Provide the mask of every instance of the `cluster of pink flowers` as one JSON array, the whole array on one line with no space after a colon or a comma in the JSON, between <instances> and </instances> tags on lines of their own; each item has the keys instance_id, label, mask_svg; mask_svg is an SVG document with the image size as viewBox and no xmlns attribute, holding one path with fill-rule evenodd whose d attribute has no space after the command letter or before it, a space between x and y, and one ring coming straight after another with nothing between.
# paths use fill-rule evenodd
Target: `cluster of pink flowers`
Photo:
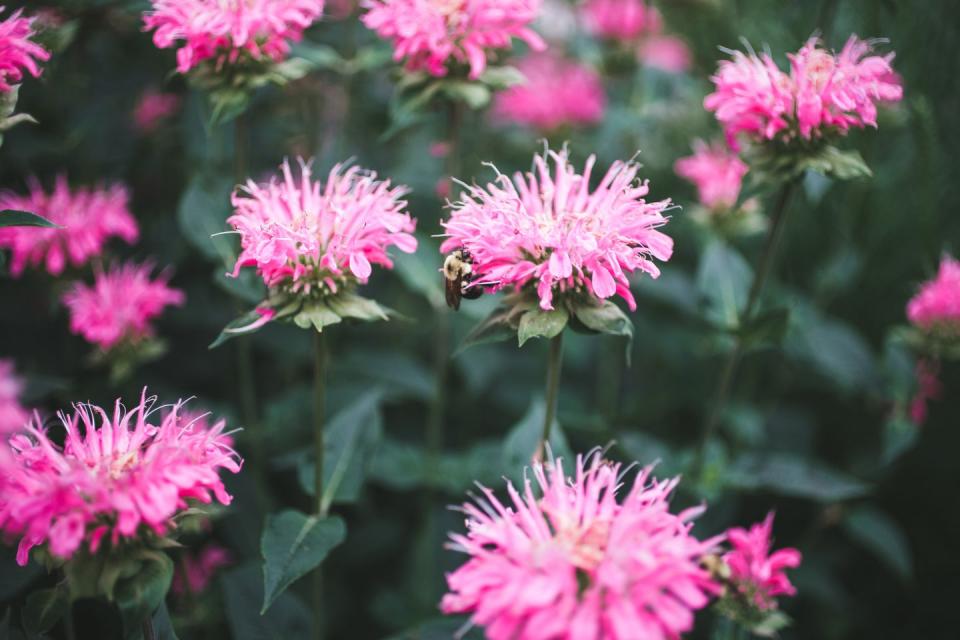
<instances>
[{"instance_id":1,"label":"cluster of pink flowers","mask_svg":"<svg viewBox=\"0 0 960 640\"><path fill-rule=\"evenodd\" d=\"M473 624L484 626L489 640L532 640L536 638L627 640L641 638L652 640L675 638L692 628L694 611L705 606L718 588L700 564L701 557L713 551L720 538L701 541L691 535L691 521L704 510L700 507L672 514L667 501L678 480L661 482L651 478L649 469L641 470L628 494L619 503L616 496L622 484L621 467L595 453L586 459L578 457L574 475L568 478L559 459L546 466L536 463L532 472L542 496L538 497L528 478L521 493L508 484L509 503L505 506L488 488L482 488L483 497L461 507L467 518L467 534L451 534L451 548L469 555L471 559L447 577L450 590L440 604L444 613L469 613Z\"/></svg>"},{"instance_id":2,"label":"cluster of pink flowers","mask_svg":"<svg viewBox=\"0 0 960 640\"><path fill-rule=\"evenodd\" d=\"M77 268L102 252L103 246L110 237L118 236L128 243L136 242L139 234L137 223L128 208L128 190L121 185L92 189L82 188L71 191L65 176L59 176L52 193L46 193L38 181L32 178L29 183L30 193L25 196L8 191L0 192L0 209L26 210L35 213L59 225L64 228L34 228L12 227L0 229L0 248L10 248L12 255L10 267L12 275L19 276L27 265L36 266L43 264L50 274L55 275L62 273L68 262Z\"/></svg>"},{"instance_id":3,"label":"cluster of pink flowers","mask_svg":"<svg viewBox=\"0 0 960 640\"><path fill-rule=\"evenodd\" d=\"M818 39L812 37L798 53L790 55L791 67L789 74L780 70L768 54L734 52L731 60L720 61L718 72L712 77L716 90L705 98L704 107L716 114L732 147L737 148L736 139L741 133L758 140L791 139L798 136L808 140L832 132L844 133L852 127L876 126L877 104L899 101L902 97L902 86L891 66L894 53L883 56L870 55L871 44L852 35L840 53L836 55L822 48Z\"/></svg>"},{"instance_id":4,"label":"cluster of pink flowers","mask_svg":"<svg viewBox=\"0 0 960 640\"><path fill-rule=\"evenodd\" d=\"M515 174L513 180L502 174L484 188L476 185L466 188L460 200L452 205L451 217L444 223L446 239L440 249L446 253L462 247L472 255L477 284L496 290L509 286L520 288L534 282L542 309L552 309L554 294L584 290L602 300L619 294L633 311L636 307L627 275L638 270L657 278L659 270L652 258L665 261L672 257L673 239L656 229L668 222L663 214L671 201L645 202L649 184L637 180L638 163L616 161L591 193L590 180L596 156L589 156L582 176L569 164L567 150L535 155L533 172Z\"/></svg>"},{"instance_id":5,"label":"cluster of pink flowers","mask_svg":"<svg viewBox=\"0 0 960 640\"><path fill-rule=\"evenodd\" d=\"M155 280L151 279L152 264L125 263L106 270L96 269L93 286L77 283L64 295L63 301L70 312L70 330L106 351L122 343L134 344L153 335L152 320L161 314L166 305L182 305L185 297L182 291L167 286L168 275L162 274Z\"/></svg>"},{"instance_id":6,"label":"cluster of pink flowers","mask_svg":"<svg viewBox=\"0 0 960 640\"><path fill-rule=\"evenodd\" d=\"M796 591L783 569L799 567L801 560L801 553L793 548L784 548L771 552L774 513L770 512L762 522L755 524L748 530L739 527L729 529L725 535L732 549L723 556L724 562L730 570L730 579L740 592L744 596L759 609L766 610L776 607L776 597L782 595L794 596Z\"/></svg>"},{"instance_id":7,"label":"cluster of pink flowers","mask_svg":"<svg viewBox=\"0 0 960 640\"><path fill-rule=\"evenodd\" d=\"M313 289L335 294L343 282L367 283L374 263L390 269L393 264L386 250L392 245L407 253L415 252L417 243L413 233L417 222L405 211L406 203L402 198L408 191L405 187L378 180L376 174L357 167L334 166L324 184L313 180L310 164L300 159L300 177L296 179L288 161L282 165L282 182L274 178L268 183L259 185L251 181L234 193L232 200L235 212L227 221L240 234L242 249L232 275L237 276L242 267L255 266L268 287L287 286L293 291L309 295Z\"/></svg>"},{"instance_id":8,"label":"cluster of pink flowers","mask_svg":"<svg viewBox=\"0 0 960 640\"><path fill-rule=\"evenodd\" d=\"M588 0L581 8L582 17L588 30L595 35L607 39L628 42L637 40L642 36L661 33L663 22L660 12L643 0Z\"/></svg>"},{"instance_id":9,"label":"cluster of pink flowers","mask_svg":"<svg viewBox=\"0 0 960 640\"><path fill-rule=\"evenodd\" d=\"M20 402L20 396L23 390L23 381L16 375L13 361L6 359L0 359L0 434L6 434L20 429L29 421L30 415L28 411Z\"/></svg>"},{"instance_id":10,"label":"cluster of pink flowers","mask_svg":"<svg viewBox=\"0 0 960 640\"><path fill-rule=\"evenodd\" d=\"M194 594L203 593L217 572L233 562L233 557L227 549L215 544L209 544L195 554L185 551L182 557L182 563L178 564L171 585L171 591L181 597L188 597Z\"/></svg>"},{"instance_id":11,"label":"cluster of pink flowers","mask_svg":"<svg viewBox=\"0 0 960 640\"><path fill-rule=\"evenodd\" d=\"M213 60L218 67L235 63L245 54L256 60L283 60L289 53L291 41L300 41L304 31L322 15L325 0L153 0L153 9L144 15L145 30L155 30L153 40L158 48L180 47L177 52L178 71L185 74L204 61Z\"/></svg>"},{"instance_id":12,"label":"cluster of pink flowers","mask_svg":"<svg viewBox=\"0 0 960 640\"><path fill-rule=\"evenodd\" d=\"M134 109L133 116L134 125L139 132L146 134L156 130L164 120L172 116L180 109L181 99L177 94L160 92L154 89L149 89L141 95Z\"/></svg>"},{"instance_id":13,"label":"cluster of pink flowers","mask_svg":"<svg viewBox=\"0 0 960 640\"><path fill-rule=\"evenodd\" d=\"M594 70L584 65L550 54L542 53L525 57L517 66L526 78L526 82L508 89L498 94L494 106L494 115L500 119L548 131L567 125L587 125L599 122L603 117L606 104L606 98L602 80Z\"/></svg>"},{"instance_id":14,"label":"cluster of pink flowers","mask_svg":"<svg viewBox=\"0 0 960 640\"><path fill-rule=\"evenodd\" d=\"M22 81L24 72L28 73L34 77L39 77L41 70L39 63L48 60L51 55L42 47L30 40L33 35L32 18L23 17L22 9L18 9L6 19L0 22L0 93L9 92ZM0 13L5 9L0 5Z\"/></svg>"},{"instance_id":15,"label":"cluster of pink flowers","mask_svg":"<svg viewBox=\"0 0 960 640\"><path fill-rule=\"evenodd\" d=\"M691 182L696 186L701 204L709 210L729 210L736 204L741 189L743 178L748 171L748 166L735 154L722 144L709 145L701 140L696 140L693 146L694 154L677 160L674 166L677 175Z\"/></svg>"},{"instance_id":16,"label":"cluster of pink flowers","mask_svg":"<svg viewBox=\"0 0 960 640\"><path fill-rule=\"evenodd\" d=\"M923 284L918 293L909 301L906 311L909 322L924 331L942 333L946 335L960 337L960 262L946 254L941 261L936 278Z\"/></svg>"},{"instance_id":17,"label":"cluster of pink flowers","mask_svg":"<svg viewBox=\"0 0 960 640\"><path fill-rule=\"evenodd\" d=\"M20 538L16 562L26 565L31 548L46 544L53 555L66 560L83 546L95 554L105 538L114 543L137 536L142 524L160 536L174 528L173 517L188 506L188 500L210 503L214 497L225 506L232 501L219 476L220 469L238 473L242 461L224 440L222 420L205 430L181 418L182 401L170 407L156 407L156 398L148 398L145 389L137 406L128 412L118 399L111 414L95 405L76 404L72 414L59 413L65 437L52 436L37 422L9 440L13 456L0 467L0 528L8 535Z\"/></svg>"},{"instance_id":18,"label":"cluster of pink flowers","mask_svg":"<svg viewBox=\"0 0 960 640\"><path fill-rule=\"evenodd\" d=\"M364 24L383 38L393 41L395 61L405 60L409 70L424 70L435 76L447 75L450 63L469 64L469 78L476 79L485 70L490 50L511 48L513 37L525 41L534 51L546 48L542 39L528 27L537 15L542 0L439 0L426 2L422 0L366 0L365 5L367 11L362 19Z\"/></svg>"}]
</instances>

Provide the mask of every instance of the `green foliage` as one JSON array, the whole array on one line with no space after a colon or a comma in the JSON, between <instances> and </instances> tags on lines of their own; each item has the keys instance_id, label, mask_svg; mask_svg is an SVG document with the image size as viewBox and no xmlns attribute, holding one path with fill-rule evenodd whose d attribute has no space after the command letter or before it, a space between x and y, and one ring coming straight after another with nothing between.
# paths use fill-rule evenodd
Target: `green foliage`
<instances>
[{"instance_id":1,"label":"green foliage","mask_svg":"<svg viewBox=\"0 0 960 640\"><path fill-rule=\"evenodd\" d=\"M38 590L31 593L27 598L21 613L21 621L28 636L36 636L45 633L54 627L64 615L68 612L70 607L69 592L65 584L61 583L52 588Z\"/></svg>"},{"instance_id":2,"label":"green foliage","mask_svg":"<svg viewBox=\"0 0 960 640\"><path fill-rule=\"evenodd\" d=\"M0 211L0 228L24 226L31 227L61 228L59 226L48 220L36 214L26 211L8 210Z\"/></svg>"}]
</instances>

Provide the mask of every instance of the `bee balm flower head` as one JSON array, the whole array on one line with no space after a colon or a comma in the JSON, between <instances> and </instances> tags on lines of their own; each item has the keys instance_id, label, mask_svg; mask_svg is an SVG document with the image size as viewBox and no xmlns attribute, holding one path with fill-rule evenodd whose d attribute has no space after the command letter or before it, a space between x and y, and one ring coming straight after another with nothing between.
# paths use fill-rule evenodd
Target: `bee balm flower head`
<instances>
[{"instance_id":1,"label":"bee balm flower head","mask_svg":"<svg viewBox=\"0 0 960 640\"><path fill-rule=\"evenodd\" d=\"M730 570L730 580L742 595L748 598L752 604L761 610L768 610L776 607L776 597L782 595L796 595L796 590L785 574L784 569L799 567L801 560L801 553L793 548L784 548L771 552L772 538L773 515L772 511L763 522L755 524L748 530L739 527L730 529L725 536L733 549L723 556L723 560Z\"/></svg>"},{"instance_id":2,"label":"bee balm flower head","mask_svg":"<svg viewBox=\"0 0 960 640\"><path fill-rule=\"evenodd\" d=\"M535 638L619 640L675 638L692 628L694 611L705 606L717 587L700 564L700 558L711 551L719 539L700 541L691 535L692 522L702 507L671 514L667 500L678 480L661 482L651 478L649 468L641 471L624 497L618 501L623 479L619 464L607 463L598 452L585 458L579 456L571 477L566 476L561 461L533 466L535 485L527 478L521 493L508 484L509 503L504 504L488 489L482 488L483 497L461 507L467 518L465 534L451 534L450 548L468 554L471 559L447 577L450 592L441 600L444 613L469 613L473 624L484 626L489 640L531 640Z\"/></svg>"},{"instance_id":3,"label":"bee balm flower head","mask_svg":"<svg viewBox=\"0 0 960 640\"><path fill-rule=\"evenodd\" d=\"M671 201L645 202L649 184L637 180L639 165L633 162L615 162L592 191L589 184L596 157L590 155L582 175L569 163L567 150L534 156L534 171L514 174L513 180L502 174L485 187L473 186L466 188L459 202L453 203L450 218L443 224L447 236L440 250L447 253L462 247L472 256L474 281L496 290L507 286L535 288L542 309L552 309L555 294L589 295L602 300L619 294L633 310L636 306L627 275L637 270L657 278L660 272L653 259L667 261L672 254L673 240L657 229L668 221L663 214Z\"/></svg>"},{"instance_id":4,"label":"bee balm flower head","mask_svg":"<svg viewBox=\"0 0 960 640\"><path fill-rule=\"evenodd\" d=\"M18 9L5 20L0 21L0 94L11 91L13 87L21 82L25 72L35 77L39 77L41 73L39 62L47 61L51 55L42 47L30 40L34 34L32 26L33 18L22 17L22 10ZM0 5L0 13L5 9Z\"/></svg>"},{"instance_id":5,"label":"bee balm flower head","mask_svg":"<svg viewBox=\"0 0 960 640\"><path fill-rule=\"evenodd\" d=\"M23 390L23 381L16 375L13 362L7 359L0 359L0 434L5 434L21 429L30 419L29 412L20 404L20 396Z\"/></svg>"},{"instance_id":6,"label":"bee balm flower head","mask_svg":"<svg viewBox=\"0 0 960 640\"><path fill-rule=\"evenodd\" d=\"M923 331L943 335L947 337L960 338L960 261L945 255L941 261L937 276L921 286L920 290L907 304L907 315L910 322Z\"/></svg>"},{"instance_id":7,"label":"bee balm flower head","mask_svg":"<svg viewBox=\"0 0 960 640\"><path fill-rule=\"evenodd\" d=\"M31 548L45 544L52 555L67 560L83 546L94 554L104 540L136 539L146 529L163 536L174 528L173 518L188 506L190 499L209 504L214 498L226 505L232 500L219 477L221 468L237 473L242 462L225 441L223 420L206 430L181 418L183 401L164 411L144 392L137 406L128 411L118 399L111 413L91 404L76 404L72 413L59 413L61 434L52 435L36 420L25 432L10 439L11 456L0 469L0 529L10 536L20 538L17 562L26 565Z\"/></svg>"},{"instance_id":8,"label":"bee balm flower head","mask_svg":"<svg viewBox=\"0 0 960 640\"><path fill-rule=\"evenodd\" d=\"M675 171L677 175L693 183L697 188L700 202L707 208L713 210L728 210L736 204L741 189L743 177L749 169L742 160L723 145L709 145L699 140L694 143L694 155L679 159L675 164Z\"/></svg>"}]
</instances>

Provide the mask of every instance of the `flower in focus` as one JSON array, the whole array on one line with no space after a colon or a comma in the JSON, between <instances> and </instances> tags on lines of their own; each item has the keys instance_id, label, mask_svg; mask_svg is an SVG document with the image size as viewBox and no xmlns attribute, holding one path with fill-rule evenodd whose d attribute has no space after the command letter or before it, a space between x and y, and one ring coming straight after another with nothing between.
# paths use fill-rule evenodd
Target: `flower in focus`
<instances>
[{"instance_id":1,"label":"flower in focus","mask_svg":"<svg viewBox=\"0 0 960 640\"><path fill-rule=\"evenodd\" d=\"M603 38L625 42L633 41L645 35L659 33L662 28L662 17L657 9L649 5L643 0L588 0L581 9L583 19L588 30L595 35Z\"/></svg>"},{"instance_id":2,"label":"flower in focus","mask_svg":"<svg viewBox=\"0 0 960 640\"><path fill-rule=\"evenodd\" d=\"M942 394L943 386L939 378L939 360L922 358L917 362L915 370L916 390L910 402L909 409L909 417L915 425L922 425L926 422L928 414L928 402L939 398Z\"/></svg>"},{"instance_id":3,"label":"flower in focus","mask_svg":"<svg viewBox=\"0 0 960 640\"><path fill-rule=\"evenodd\" d=\"M50 53L30 39L34 34L32 26L33 18L23 17L21 8L11 14L6 20L0 21L0 93L10 92L14 86L21 82L25 71L34 77L39 77L42 72L38 63L49 60ZM0 5L0 13L5 9Z\"/></svg>"},{"instance_id":4,"label":"flower in focus","mask_svg":"<svg viewBox=\"0 0 960 640\"><path fill-rule=\"evenodd\" d=\"M177 565L171 585L171 592L180 597L187 597L204 592L216 573L233 562L232 556L227 549L215 544L209 544L195 554L185 550L182 559L182 563Z\"/></svg>"},{"instance_id":5,"label":"flower in focus","mask_svg":"<svg viewBox=\"0 0 960 640\"><path fill-rule=\"evenodd\" d=\"M390 245L410 254L416 250L417 243L413 234L417 222L405 211L406 203L402 198L408 191L404 186L391 186L390 181L377 180L376 174L354 166L335 165L324 183L313 180L310 164L300 159L300 177L295 177L288 161L282 165L282 180L273 179L264 185L250 181L234 193L232 200L235 211L227 222L240 234L242 250L232 274L236 277L242 267L255 266L268 287L306 295L336 294L344 285L365 284L371 275L373 263L391 269L393 264L387 252Z\"/></svg>"},{"instance_id":6,"label":"flower in focus","mask_svg":"<svg viewBox=\"0 0 960 640\"><path fill-rule=\"evenodd\" d=\"M696 140L693 146L694 154L677 160L674 166L675 174L695 184L700 202L707 208L713 210L729 210L736 204L741 188L743 178L749 168L736 154L732 153L722 144L709 145L701 140Z\"/></svg>"},{"instance_id":7,"label":"flower in focus","mask_svg":"<svg viewBox=\"0 0 960 640\"><path fill-rule=\"evenodd\" d=\"M180 109L181 99L177 94L160 92L150 88L140 96L133 113L133 121L138 131L145 134L156 130L163 121L173 115Z\"/></svg>"},{"instance_id":8,"label":"flower in focus","mask_svg":"<svg viewBox=\"0 0 960 640\"><path fill-rule=\"evenodd\" d=\"M130 244L137 240L139 234L138 225L128 209L129 194L125 186L117 185L106 188L81 188L71 191L65 176L59 176L52 193L46 193L36 179L29 180L30 194L25 196L8 191L0 192L0 209L26 210L35 213L64 228L11 227L0 229L0 248L9 248L12 254L10 268L12 276L20 276L27 265L36 266L43 264L51 276L62 273L68 262L75 267L83 266L90 259L100 255L107 240L115 235Z\"/></svg>"},{"instance_id":9,"label":"flower in focus","mask_svg":"<svg viewBox=\"0 0 960 640\"><path fill-rule=\"evenodd\" d=\"M106 270L97 269L92 287L78 282L64 295L63 300L69 311L71 331L106 351L120 344L135 344L153 335L152 321L169 305L182 305L185 299L183 292L167 286L168 274L162 274L155 280L150 277L152 264L125 263Z\"/></svg>"},{"instance_id":10,"label":"flower in focus","mask_svg":"<svg viewBox=\"0 0 960 640\"><path fill-rule=\"evenodd\" d=\"M75 404L72 413L59 413L63 434L52 435L38 421L27 426L25 432L10 438L11 457L0 470L0 527L7 535L20 538L16 562L26 565L31 548L45 544L52 555L67 560L82 547L95 554L105 538L115 544L121 539L133 539L147 530L162 536L175 528L174 517L189 506L188 500L209 503L215 498L225 506L231 499L218 475L222 468L237 474L242 460L224 440L222 419L207 430L178 418L184 403L180 401L162 413L154 398L147 398L145 389L137 406L128 411L118 399L111 413L93 404Z\"/></svg>"},{"instance_id":11,"label":"flower in focus","mask_svg":"<svg viewBox=\"0 0 960 640\"><path fill-rule=\"evenodd\" d=\"M728 530L726 536L732 549L722 557L730 572L730 580L739 592L760 610L768 610L776 607L776 597L782 595L795 596L796 590L785 574L784 569L798 567L801 562L801 553L793 548L784 548L771 552L772 540L773 512L770 512L763 522L755 524L748 530L739 527Z\"/></svg>"},{"instance_id":12,"label":"flower in focus","mask_svg":"<svg viewBox=\"0 0 960 640\"><path fill-rule=\"evenodd\" d=\"M678 37L665 35L654 35L642 40L637 49L637 56L640 62L647 66L659 69L664 72L676 74L688 71L692 64L692 54L686 43Z\"/></svg>"},{"instance_id":13,"label":"flower in focus","mask_svg":"<svg viewBox=\"0 0 960 640\"><path fill-rule=\"evenodd\" d=\"M20 429L29 421L30 415L27 409L20 404L20 397L24 387L23 381L15 373L13 360L5 359L0 359L0 434L6 434Z\"/></svg>"},{"instance_id":14,"label":"flower in focus","mask_svg":"<svg viewBox=\"0 0 960 640\"><path fill-rule=\"evenodd\" d=\"M923 284L918 292L908 303L906 312L909 320L912 324L925 332L950 337L960 337L960 261L946 255L941 260L937 277Z\"/></svg>"},{"instance_id":15,"label":"flower in focus","mask_svg":"<svg viewBox=\"0 0 960 640\"><path fill-rule=\"evenodd\" d=\"M493 112L497 118L546 131L550 131L566 125L590 125L602 120L606 102L603 84L598 74L589 67L549 54L534 54L523 59L517 66L526 78L526 82L509 88L497 94Z\"/></svg>"},{"instance_id":16,"label":"flower in focus","mask_svg":"<svg viewBox=\"0 0 960 640\"><path fill-rule=\"evenodd\" d=\"M468 613L472 624L484 626L490 640L530 640L534 638L626 640L675 638L692 628L694 611L705 606L718 588L700 564L701 557L711 552L720 538L701 541L691 535L692 520L704 510L700 507L672 514L667 501L678 480L663 482L651 478L649 468L640 471L627 495L618 503L617 494L622 482L621 465L607 462L597 452L586 459L579 455L573 476L567 476L559 459L545 466L535 462L533 470L537 490L527 478L521 493L508 483L509 505L503 504L489 489L481 488L483 497L461 507L467 518L465 534L451 534L450 548L470 555L468 562L446 577L450 591L440 605L445 614Z\"/></svg>"},{"instance_id":17,"label":"flower in focus","mask_svg":"<svg viewBox=\"0 0 960 640\"><path fill-rule=\"evenodd\" d=\"M382 38L393 41L395 61L406 60L407 68L413 71L423 70L434 76L443 76L447 74L452 63L469 65L469 77L476 80L485 69L490 50L511 48L513 37L522 40L535 50L542 50L546 46L541 39L529 26L539 11L542 0L368 0L363 4L367 10L362 19L363 23Z\"/></svg>"},{"instance_id":18,"label":"flower in focus","mask_svg":"<svg viewBox=\"0 0 960 640\"><path fill-rule=\"evenodd\" d=\"M212 60L218 69L228 64L235 64L244 56L256 61L281 61L289 54L290 42L298 42L307 28L321 16L324 6L324 0L152 0L152 10L144 13L144 30L154 30L153 41L158 48L180 47L177 52L178 72L185 73L207 60Z\"/></svg>"},{"instance_id":19,"label":"flower in focus","mask_svg":"<svg viewBox=\"0 0 960 640\"><path fill-rule=\"evenodd\" d=\"M649 191L648 182L636 180L640 166L634 162L615 162L591 193L590 180L596 156L589 156L582 176L569 164L567 150L534 156L534 171L509 177L502 174L484 188L475 185L465 189L444 225L446 238L440 250L447 253L462 247L471 254L476 282L495 290L510 286L520 289L528 285L535 286L541 309L553 309L554 295L584 292L602 300L620 294L632 310L637 307L626 275L637 270L658 278L659 270L652 258L665 261L672 255L673 239L656 229L668 222L663 213L670 204L670 199L649 203L644 200Z\"/></svg>"}]
</instances>

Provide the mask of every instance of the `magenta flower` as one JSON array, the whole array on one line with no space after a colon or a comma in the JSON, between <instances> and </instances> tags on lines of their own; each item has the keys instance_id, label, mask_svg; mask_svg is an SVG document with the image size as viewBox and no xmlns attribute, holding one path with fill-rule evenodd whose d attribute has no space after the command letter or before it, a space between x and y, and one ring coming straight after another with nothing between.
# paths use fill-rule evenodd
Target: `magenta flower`
<instances>
[{"instance_id":1,"label":"magenta flower","mask_svg":"<svg viewBox=\"0 0 960 640\"><path fill-rule=\"evenodd\" d=\"M471 559L446 577L450 591L440 603L444 614L469 613L473 624L484 626L489 640L529 640L544 638L559 640L659 640L677 637L692 628L694 611L703 607L719 589L699 563L702 556L711 552L721 538L699 541L691 535L691 521L704 510L700 507L672 514L667 501L678 480L660 482L651 477L649 468L640 471L627 495L616 501L622 478L620 465L605 461L598 452L586 457L578 456L574 476L566 477L559 459L545 467L537 462L533 469L539 496L526 478L522 494L508 483L509 504L505 506L488 488L481 488L483 497L461 507L466 516L467 534L451 534L449 548L468 554Z\"/></svg>"},{"instance_id":2,"label":"magenta flower","mask_svg":"<svg viewBox=\"0 0 960 640\"><path fill-rule=\"evenodd\" d=\"M469 77L476 80L485 70L490 52L499 49L510 49L513 37L522 40L536 51L545 49L542 39L528 27L539 11L542 0L366 0L363 4L367 10L362 19L363 23L382 38L392 41L394 48L394 60L405 60L409 70L423 70L434 76L445 76L453 64L469 64Z\"/></svg>"},{"instance_id":3,"label":"magenta flower","mask_svg":"<svg viewBox=\"0 0 960 640\"><path fill-rule=\"evenodd\" d=\"M494 114L497 118L546 131L550 131L562 126L588 125L597 123L603 118L606 102L606 98L601 78L592 68L551 54L542 53L525 57L517 66L527 79L525 83L509 88L497 95L494 107Z\"/></svg>"},{"instance_id":4,"label":"magenta flower","mask_svg":"<svg viewBox=\"0 0 960 640\"><path fill-rule=\"evenodd\" d=\"M182 557L183 562L176 566L171 585L171 592L180 597L187 597L204 592L218 571L233 562L233 557L227 549L215 544L209 544L195 554L185 551Z\"/></svg>"},{"instance_id":5,"label":"magenta flower","mask_svg":"<svg viewBox=\"0 0 960 640\"><path fill-rule=\"evenodd\" d=\"M942 334L946 336L960 337L960 262L946 254L941 261L936 278L923 284L917 294L909 301L906 311L909 320L913 325L926 332Z\"/></svg>"},{"instance_id":6,"label":"magenta flower","mask_svg":"<svg viewBox=\"0 0 960 640\"><path fill-rule=\"evenodd\" d=\"M50 53L30 39L34 34L32 26L34 18L22 17L23 9L17 9L6 20L0 21L0 93L10 92L14 86L22 82L24 72L38 78L42 72L39 63L50 59ZM0 5L0 13L6 8Z\"/></svg>"},{"instance_id":7,"label":"magenta flower","mask_svg":"<svg viewBox=\"0 0 960 640\"><path fill-rule=\"evenodd\" d=\"M180 47L177 52L178 72L185 73L207 60L212 60L218 69L228 64L236 63L245 56L257 61L281 61L289 54L290 42L299 42L305 30L321 16L324 6L324 0L152 0L153 9L144 14L144 30L154 30L153 41L158 48Z\"/></svg>"},{"instance_id":8,"label":"magenta flower","mask_svg":"<svg viewBox=\"0 0 960 640\"><path fill-rule=\"evenodd\" d=\"M796 590L784 572L785 568L795 568L800 565L802 556L799 551L793 548L782 548L771 553L773 519L775 515L771 511L763 522L755 524L748 530L739 527L728 529L726 537L732 549L723 556L723 560L730 570L730 579L740 593L761 610L768 610L776 607L776 597L782 595L795 596Z\"/></svg>"},{"instance_id":9,"label":"magenta flower","mask_svg":"<svg viewBox=\"0 0 960 640\"><path fill-rule=\"evenodd\" d=\"M24 387L23 381L16 375L13 361L8 359L0 359L0 434L4 434L19 430L30 420L30 413L20 402L20 397Z\"/></svg>"},{"instance_id":10,"label":"magenta flower","mask_svg":"<svg viewBox=\"0 0 960 640\"><path fill-rule=\"evenodd\" d=\"M90 259L100 255L107 240L112 237L120 237L130 245L137 240L139 234L138 225L128 209L129 194L125 186L117 185L106 188L81 188L71 191L65 176L59 176L52 193L46 193L36 178L29 181L30 194L25 196L8 191L0 192L0 209L26 210L38 214L64 228L42 228L12 227L0 229L0 248L9 248L12 254L10 268L12 276L19 276L27 266L44 266L52 276L62 273L68 262L75 267L83 266Z\"/></svg>"},{"instance_id":11,"label":"magenta flower","mask_svg":"<svg viewBox=\"0 0 960 640\"><path fill-rule=\"evenodd\" d=\"M741 159L722 144L709 145L701 140L696 140L693 146L694 154L676 161L674 168L677 175L691 182L697 187L700 203L709 210L729 210L736 204L741 188L743 178L749 168Z\"/></svg>"},{"instance_id":12,"label":"magenta flower","mask_svg":"<svg viewBox=\"0 0 960 640\"><path fill-rule=\"evenodd\" d=\"M485 187L467 186L458 202L452 204L450 219L443 223L447 236L440 249L445 253L464 247L472 257L475 282L494 291L510 286L520 289L529 285L534 286L542 309L552 309L554 294L585 292L602 300L619 294L633 311L636 307L627 275L637 270L658 278L659 270L652 258L665 261L672 257L673 239L656 229L668 222L663 213L670 204L670 199L649 203L643 199L650 192L647 181L637 181L638 163L615 161L594 190L590 190L590 176L597 158L589 156L582 176L569 164L567 150L534 156L534 172L514 174L513 180L502 174Z\"/></svg>"},{"instance_id":13,"label":"magenta flower","mask_svg":"<svg viewBox=\"0 0 960 640\"><path fill-rule=\"evenodd\" d=\"M143 134L151 133L159 127L162 121L172 116L180 109L181 99L177 94L160 92L154 89L148 89L140 97L134 109L133 120L136 129Z\"/></svg>"},{"instance_id":14,"label":"magenta flower","mask_svg":"<svg viewBox=\"0 0 960 640\"><path fill-rule=\"evenodd\" d=\"M660 33L663 24L660 12L642 0L587 0L581 10L582 18L588 30L598 37L625 42L633 41L645 35Z\"/></svg>"},{"instance_id":15,"label":"magenta flower","mask_svg":"<svg viewBox=\"0 0 960 640\"><path fill-rule=\"evenodd\" d=\"M115 266L106 271L96 268L94 283L91 287L77 282L62 298L70 313L70 331L107 351L121 344L135 344L154 335L151 321L160 315L167 305L182 305L185 299L183 292L167 286L168 274L162 274L155 280L150 279L153 264L138 265L133 262Z\"/></svg>"},{"instance_id":16,"label":"magenta flower","mask_svg":"<svg viewBox=\"0 0 960 640\"><path fill-rule=\"evenodd\" d=\"M677 74L688 71L692 64L692 54L686 43L678 37L665 35L654 35L642 40L637 49L637 59L646 66L659 69L667 73Z\"/></svg>"},{"instance_id":17,"label":"magenta flower","mask_svg":"<svg viewBox=\"0 0 960 640\"><path fill-rule=\"evenodd\" d=\"M31 548L45 544L54 556L67 560L83 546L95 554L105 538L115 544L122 539L134 539L145 529L163 536L175 528L174 517L192 502L210 503L214 497L225 506L231 499L218 475L221 468L237 473L242 465L239 457L224 441L223 420L206 429L181 419L182 400L161 413L155 398L147 398L145 389L137 406L128 412L118 399L111 414L92 404L75 404L73 414L59 413L64 436L52 436L38 421L28 426L26 432L10 438L11 458L0 469L0 527L9 536L20 537L16 562L26 565Z\"/></svg>"}]
</instances>

